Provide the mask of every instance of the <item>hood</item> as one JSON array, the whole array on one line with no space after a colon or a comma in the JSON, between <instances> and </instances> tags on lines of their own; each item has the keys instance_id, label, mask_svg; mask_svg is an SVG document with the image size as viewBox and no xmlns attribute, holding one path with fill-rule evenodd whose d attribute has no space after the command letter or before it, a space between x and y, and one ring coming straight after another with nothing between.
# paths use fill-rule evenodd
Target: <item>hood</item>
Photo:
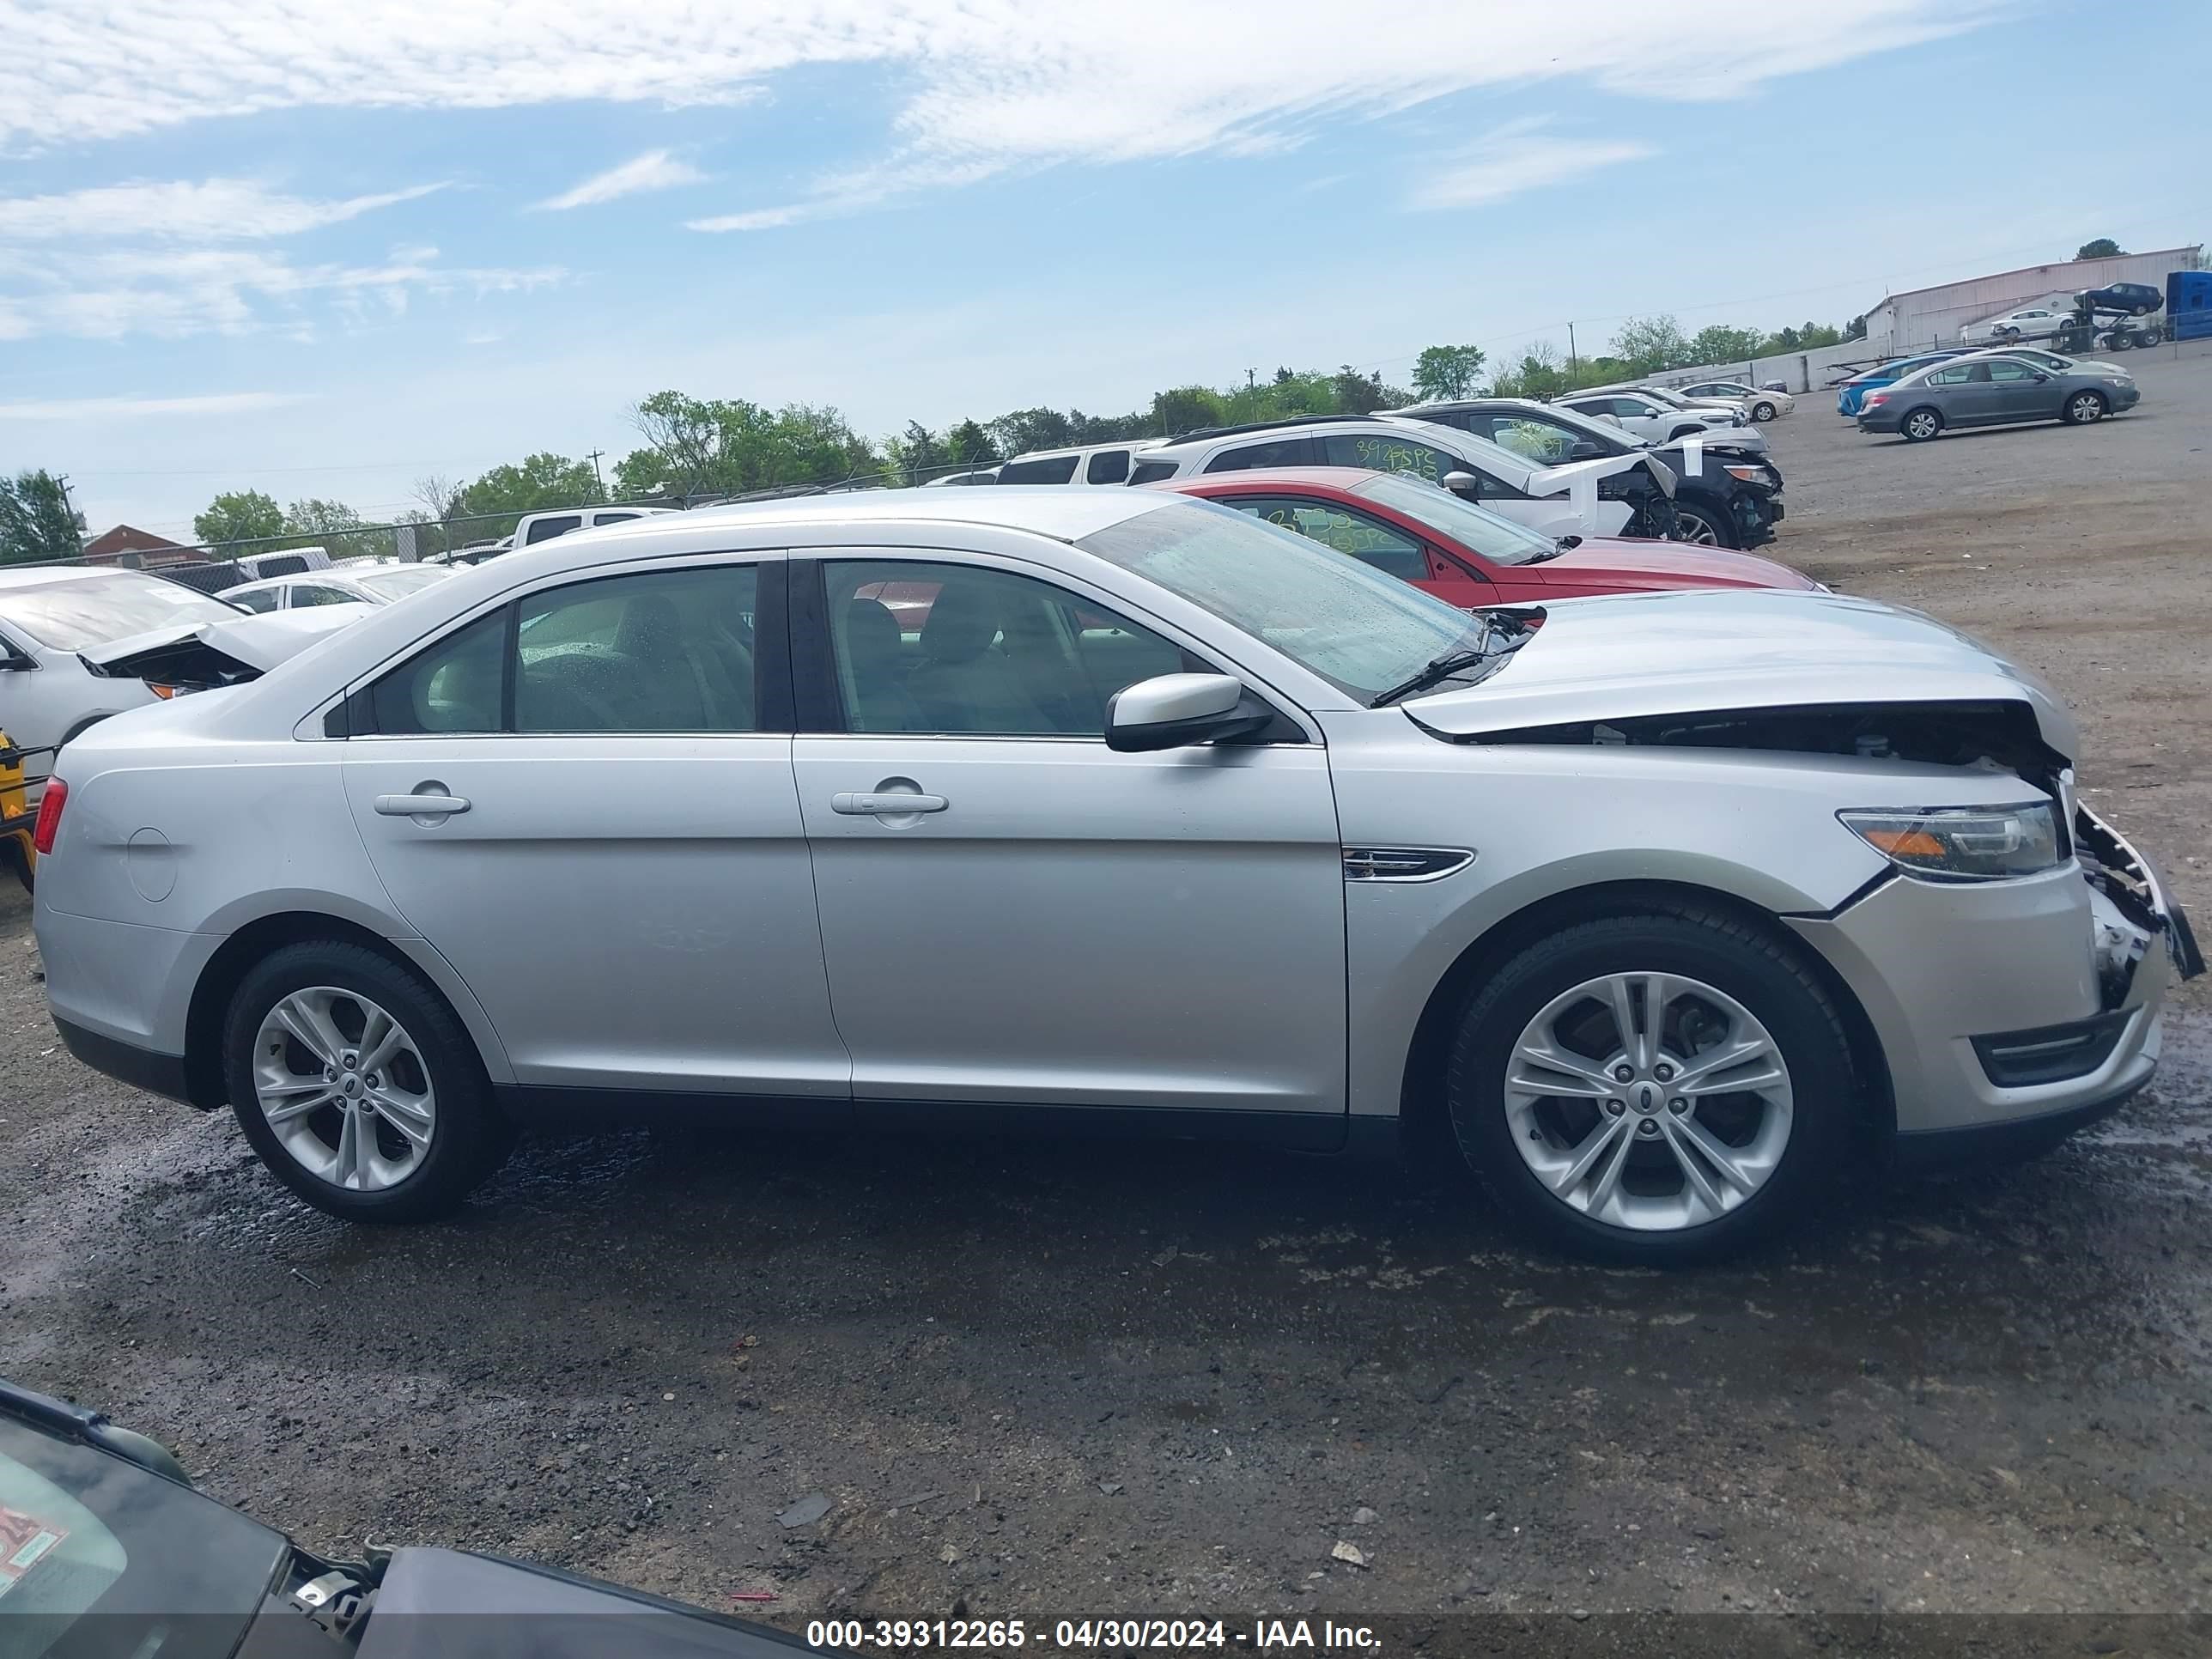
<instances>
[{"instance_id":1,"label":"hood","mask_svg":"<svg viewBox=\"0 0 2212 1659\"><path fill-rule=\"evenodd\" d=\"M1711 586L1815 590L1813 580L1784 563L1751 554L1683 543L1631 538L1586 538L1578 544L1533 567L1531 573L1547 580L1615 584L1628 591Z\"/></svg>"},{"instance_id":2,"label":"hood","mask_svg":"<svg viewBox=\"0 0 2212 1659\"><path fill-rule=\"evenodd\" d=\"M195 688L229 684L256 677L377 609L374 605L348 603L236 616L149 631L82 651L78 656L90 672L106 678L136 678Z\"/></svg>"},{"instance_id":3,"label":"hood","mask_svg":"<svg viewBox=\"0 0 2212 1659\"><path fill-rule=\"evenodd\" d=\"M1549 602L1536 633L1480 684L1411 699L1401 706L1420 724L1446 737L1472 737L1549 726L1719 711L1909 704L2025 703L2047 747L2070 759L2079 739L2072 717L2047 685L1965 635L1918 612L1850 596L1802 592L1687 590Z\"/></svg>"}]
</instances>

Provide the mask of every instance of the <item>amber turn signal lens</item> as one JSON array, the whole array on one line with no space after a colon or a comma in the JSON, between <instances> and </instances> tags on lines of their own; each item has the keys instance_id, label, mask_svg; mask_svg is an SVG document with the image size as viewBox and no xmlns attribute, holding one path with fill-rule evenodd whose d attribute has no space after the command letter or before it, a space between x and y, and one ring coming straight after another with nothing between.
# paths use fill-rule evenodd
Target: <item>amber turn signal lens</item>
<instances>
[{"instance_id":1,"label":"amber turn signal lens","mask_svg":"<svg viewBox=\"0 0 2212 1659\"><path fill-rule=\"evenodd\" d=\"M1861 831L1868 842L1889 856L1902 858L1940 859L1945 852L1943 843L1935 836L1923 830L1869 830Z\"/></svg>"}]
</instances>

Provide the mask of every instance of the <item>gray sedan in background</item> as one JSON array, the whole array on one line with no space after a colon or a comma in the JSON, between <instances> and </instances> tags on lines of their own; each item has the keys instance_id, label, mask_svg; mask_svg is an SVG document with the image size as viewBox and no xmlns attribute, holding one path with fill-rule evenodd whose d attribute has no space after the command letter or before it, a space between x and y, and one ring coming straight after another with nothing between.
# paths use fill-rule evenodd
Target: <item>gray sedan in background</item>
<instances>
[{"instance_id":1,"label":"gray sedan in background","mask_svg":"<svg viewBox=\"0 0 2212 1659\"><path fill-rule=\"evenodd\" d=\"M1978 355L1932 365L1866 396L1857 420L1862 432L1900 433L1909 442L1931 440L1948 428L2055 419L2067 424L2087 424L2136 405L2141 395L2131 376L2111 365L2079 363L2063 371L2015 356Z\"/></svg>"}]
</instances>

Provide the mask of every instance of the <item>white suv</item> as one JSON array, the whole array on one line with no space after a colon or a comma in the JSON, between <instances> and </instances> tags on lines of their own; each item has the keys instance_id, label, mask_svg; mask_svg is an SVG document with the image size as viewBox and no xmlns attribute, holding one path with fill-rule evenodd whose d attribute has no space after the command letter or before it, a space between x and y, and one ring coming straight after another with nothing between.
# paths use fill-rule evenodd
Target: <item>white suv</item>
<instances>
[{"instance_id":1,"label":"white suv","mask_svg":"<svg viewBox=\"0 0 2212 1659\"><path fill-rule=\"evenodd\" d=\"M1662 475L1661 484L1671 495L1676 476L1663 463L1638 453L1548 467L1473 434L1416 418L1380 416L1311 417L1198 434L1145 451L1129 478L1135 485L1230 471L1330 465L1407 473L1448 488L1547 536L1613 536L1621 534L1634 511L1626 501L1605 498L1599 480L1643 465Z\"/></svg>"},{"instance_id":2,"label":"white suv","mask_svg":"<svg viewBox=\"0 0 2212 1659\"><path fill-rule=\"evenodd\" d=\"M1656 443L1670 443L1691 437L1725 433L1731 446L1763 452L1767 447L1764 434L1745 424L1740 410L1701 404L1651 388L1600 389L1574 393L1555 400L1559 406L1595 417L1610 417L1632 435Z\"/></svg>"}]
</instances>

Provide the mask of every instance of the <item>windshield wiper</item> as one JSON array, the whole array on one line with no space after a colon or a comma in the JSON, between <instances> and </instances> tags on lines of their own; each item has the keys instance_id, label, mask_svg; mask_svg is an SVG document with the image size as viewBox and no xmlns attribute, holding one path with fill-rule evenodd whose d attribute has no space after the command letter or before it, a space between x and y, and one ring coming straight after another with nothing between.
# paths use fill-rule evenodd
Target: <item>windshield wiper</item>
<instances>
[{"instance_id":1,"label":"windshield wiper","mask_svg":"<svg viewBox=\"0 0 2212 1659\"><path fill-rule=\"evenodd\" d=\"M1445 653L1431 660L1424 668L1404 681L1379 693L1370 702L1370 708L1381 708L1433 686L1486 660L1491 654L1489 642L1493 623L1486 613L1480 617L1480 630L1472 646Z\"/></svg>"}]
</instances>

